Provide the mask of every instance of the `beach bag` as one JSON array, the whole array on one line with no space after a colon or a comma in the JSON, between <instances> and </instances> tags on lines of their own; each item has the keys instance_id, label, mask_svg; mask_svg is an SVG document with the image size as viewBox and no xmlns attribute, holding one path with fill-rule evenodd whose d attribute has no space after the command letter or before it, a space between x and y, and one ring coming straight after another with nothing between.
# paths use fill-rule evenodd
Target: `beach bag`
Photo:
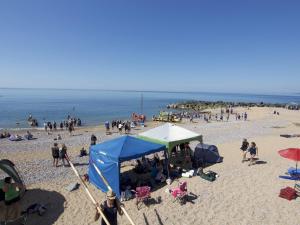
<instances>
[{"instance_id":1,"label":"beach bag","mask_svg":"<svg viewBox=\"0 0 300 225\"><path fill-rule=\"evenodd\" d=\"M297 196L296 192L293 188L289 187L287 187L285 188L280 190L279 198L280 197L286 199L290 201L297 198Z\"/></svg>"},{"instance_id":2,"label":"beach bag","mask_svg":"<svg viewBox=\"0 0 300 225\"><path fill-rule=\"evenodd\" d=\"M199 175L201 178L206 180L212 182L216 180L216 175L218 174L212 171L209 171L205 173L204 172L199 174Z\"/></svg>"}]
</instances>

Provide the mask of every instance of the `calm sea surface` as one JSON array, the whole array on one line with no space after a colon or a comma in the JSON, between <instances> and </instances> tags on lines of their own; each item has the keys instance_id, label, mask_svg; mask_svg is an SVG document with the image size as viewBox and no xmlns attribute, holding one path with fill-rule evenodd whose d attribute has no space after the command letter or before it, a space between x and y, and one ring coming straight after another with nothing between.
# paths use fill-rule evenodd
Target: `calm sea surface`
<instances>
[{"instance_id":1,"label":"calm sea surface","mask_svg":"<svg viewBox=\"0 0 300 225\"><path fill-rule=\"evenodd\" d=\"M183 100L231 101L236 102L255 102L278 103L284 103L295 102L300 103L300 95L289 96L285 95L264 95L213 93L181 93L143 92L143 107L141 107L141 92L110 91L90 90L68 90L34 89L0 89L0 128L13 128L17 127L16 122L20 123L19 127L28 127L26 120L29 114L38 119L41 126L44 120L60 122L68 115L80 117L84 125L96 125L100 124L106 120L117 119L128 119L133 111L140 113L142 109L144 114L148 115L148 118L157 113L161 110L165 109L166 105L172 103Z\"/></svg>"}]
</instances>

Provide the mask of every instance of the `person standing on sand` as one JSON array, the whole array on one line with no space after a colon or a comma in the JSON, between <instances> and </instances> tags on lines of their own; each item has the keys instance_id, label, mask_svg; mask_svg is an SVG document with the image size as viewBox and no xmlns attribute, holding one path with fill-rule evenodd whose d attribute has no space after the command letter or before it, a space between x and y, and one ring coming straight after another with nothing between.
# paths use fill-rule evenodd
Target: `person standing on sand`
<instances>
[{"instance_id":1,"label":"person standing on sand","mask_svg":"<svg viewBox=\"0 0 300 225\"><path fill-rule=\"evenodd\" d=\"M248 116L246 111L244 114L244 120L246 121Z\"/></svg>"},{"instance_id":2,"label":"person standing on sand","mask_svg":"<svg viewBox=\"0 0 300 225\"><path fill-rule=\"evenodd\" d=\"M91 146L94 145L96 145L97 138L93 133L91 136Z\"/></svg>"},{"instance_id":3,"label":"person standing on sand","mask_svg":"<svg viewBox=\"0 0 300 225\"><path fill-rule=\"evenodd\" d=\"M122 130L123 126L122 123L119 123L118 127L120 135L121 133L122 135Z\"/></svg>"},{"instance_id":4,"label":"person standing on sand","mask_svg":"<svg viewBox=\"0 0 300 225\"><path fill-rule=\"evenodd\" d=\"M242 163L246 161L246 157L248 146L249 148L249 144L247 140L247 139L243 139L242 145L240 149L241 149L242 153Z\"/></svg>"},{"instance_id":5,"label":"person standing on sand","mask_svg":"<svg viewBox=\"0 0 300 225\"><path fill-rule=\"evenodd\" d=\"M70 136L72 136L72 131L74 130L72 121L70 124L69 122L69 127L68 128Z\"/></svg>"},{"instance_id":6,"label":"person standing on sand","mask_svg":"<svg viewBox=\"0 0 300 225\"><path fill-rule=\"evenodd\" d=\"M59 152L60 160L61 158L64 168L65 166L65 160L64 162L65 158L66 160L67 148L65 144L62 144L62 145Z\"/></svg>"},{"instance_id":7,"label":"person standing on sand","mask_svg":"<svg viewBox=\"0 0 300 225\"><path fill-rule=\"evenodd\" d=\"M258 156L258 149L255 142L251 142L251 145L249 149L248 150L249 154L250 152L251 159L250 157L250 162L248 166L254 165L255 164L254 157L257 156Z\"/></svg>"},{"instance_id":8,"label":"person standing on sand","mask_svg":"<svg viewBox=\"0 0 300 225\"><path fill-rule=\"evenodd\" d=\"M47 133L48 125L45 121L44 124L44 128Z\"/></svg>"},{"instance_id":9,"label":"person standing on sand","mask_svg":"<svg viewBox=\"0 0 300 225\"><path fill-rule=\"evenodd\" d=\"M108 221L111 225L118 225L117 218L117 214L122 215L123 215L123 213L120 204L116 199L116 196L114 192L110 190L107 193L107 200L103 202L100 206L104 214ZM99 219L100 215L98 211L97 210L95 217L95 221L97 221ZM101 221L101 225L107 225L103 219Z\"/></svg>"},{"instance_id":10,"label":"person standing on sand","mask_svg":"<svg viewBox=\"0 0 300 225\"><path fill-rule=\"evenodd\" d=\"M56 166L54 167L58 167L59 151L58 144L56 143L54 143L54 145L51 150L52 150L53 163L53 167Z\"/></svg>"}]
</instances>

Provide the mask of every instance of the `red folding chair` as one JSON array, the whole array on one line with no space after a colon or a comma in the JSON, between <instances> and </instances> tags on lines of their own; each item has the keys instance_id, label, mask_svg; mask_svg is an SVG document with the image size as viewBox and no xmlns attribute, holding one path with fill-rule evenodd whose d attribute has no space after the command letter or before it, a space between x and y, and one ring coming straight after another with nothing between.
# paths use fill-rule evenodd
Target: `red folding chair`
<instances>
[{"instance_id":1,"label":"red folding chair","mask_svg":"<svg viewBox=\"0 0 300 225\"><path fill-rule=\"evenodd\" d=\"M136 190L133 190L134 194L135 192L136 202L137 207L139 210L138 205L141 202L145 204L145 206L148 202L148 201L151 197L150 190L152 189L148 186L144 186L140 187L137 187Z\"/></svg>"},{"instance_id":2,"label":"red folding chair","mask_svg":"<svg viewBox=\"0 0 300 225\"><path fill-rule=\"evenodd\" d=\"M178 187L171 189L171 193L175 200L173 201L177 201L181 204L184 204L186 201L187 195L188 197L187 186L187 182L179 182L179 183Z\"/></svg>"}]
</instances>

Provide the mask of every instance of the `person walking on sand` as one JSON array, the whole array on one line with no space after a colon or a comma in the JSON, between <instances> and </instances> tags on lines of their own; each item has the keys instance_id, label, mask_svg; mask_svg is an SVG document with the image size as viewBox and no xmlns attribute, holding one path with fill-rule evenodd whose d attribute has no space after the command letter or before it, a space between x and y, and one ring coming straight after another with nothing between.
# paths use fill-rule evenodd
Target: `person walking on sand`
<instances>
[{"instance_id":1,"label":"person walking on sand","mask_svg":"<svg viewBox=\"0 0 300 225\"><path fill-rule=\"evenodd\" d=\"M120 203L116 200L116 195L112 190L108 190L106 198L107 198L100 206L104 214L108 221L111 225L118 225L117 218L117 214L122 215L123 215L123 211L122 211ZM97 210L95 217L95 221L97 221L99 219L100 215L98 211ZM101 225L107 225L103 219L101 219Z\"/></svg>"},{"instance_id":2,"label":"person walking on sand","mask_svg":"<svg viewBox=\"0 0 300 225\"><path fill-rule=\"evenodd\" d=\"M248 117L247 112L245 112L244 115L244 120L246 121Z\"/></svg>"},{"instance_id":3,"label":"person walking on sand","mask_svg":"<svg viewBox=\"0 0 300 225\"><path fill-rule=\"evenodd\" d=\"M48 127L48 125L45 121L44 123L44 129L47 133Z\"/></svg>"},{"instance_id":4,"label":"person walking on sand","mask_svg":"<svg viewBox=\"0 0 300 225\"><path fill-rule=\"evenodd\" d=\"M60 160L61 158L64 168L65 166L65 161L67 152L67 148L65 144L62 144L62 145L59 152Z\"/></svg>"},{"instance_id":5,"label":"person walking on sand","mask_svg":"<svg viewBox=\"0 0 300 225\"><path fill-rule=\"evenodd\" d=\"M54 167L58 167L59 151L58 144L56 143L54 143L54 145L51 150L52 150L53 163L53 167L56 166Z\"/></svg>"},{"instance_id":6,"label":"person walking on sand","mask_svg":"<svg viewBox=\"0 0 300 225\"><path fill-rule=\"evenodd\" d=\"M91 136L91 146L94 145L96 145L97 138L93 133Z\"/></svg>"},{"instance_id":7,"label":"person walking on sand","mask_svg":"<svg viewBox=\"0 0 300 225\"><path fill-rule=\"evenodd\" d=\"M249 154L250 152L251 159L250 157L250 162L248 166L254 165L255 164L255 160L254 162L255 158L253 157L258 156L258 149L255 142L251 142L251 145L249 149L248 150Z\"/></svg>"},{"instance_id":8,"label":"person walking on sand","mask_svg":"<svg viewBox=\"0 0 300 225\"><path fill-rule=\"evenodd\" d=\"M247 139L243 139L242 145L240 149L241 149L242 153L242 163L246 161L246 157L248 146L249 148L249 144L247 140Z\"/></svg>"},{"instance_id":9,"label":"person walking on sand","mask_svg":"<svg viewBox=\"0 0 300 225\"><path fill-rule=\"evenodd\" d=\"M72 136L72 133L74 129L73 127L73 123L72 122L70 123L69 124L68 128L70 136Z\"/></svg>"},{"instance_id":10,"label":"person walking on sand","mask_svg":"<svg viewBox=\"0 0 300 225\"><path fill-rule=\"evenodd\" d=\"M122 135L122 130L123 126L122 123L119 123L118 127L120 135L121 133Z\"/></svg>"},{"instance_id":11,"label":"person walking on sand","mask_svg":"<svg viewBox=\"0 0 300 225\"><path fill-rule=\"evenodd\" d=\"M60 122L60 129L63 130L64 124L63 126L63 122Z\"/></svg>"}]
</instances>

